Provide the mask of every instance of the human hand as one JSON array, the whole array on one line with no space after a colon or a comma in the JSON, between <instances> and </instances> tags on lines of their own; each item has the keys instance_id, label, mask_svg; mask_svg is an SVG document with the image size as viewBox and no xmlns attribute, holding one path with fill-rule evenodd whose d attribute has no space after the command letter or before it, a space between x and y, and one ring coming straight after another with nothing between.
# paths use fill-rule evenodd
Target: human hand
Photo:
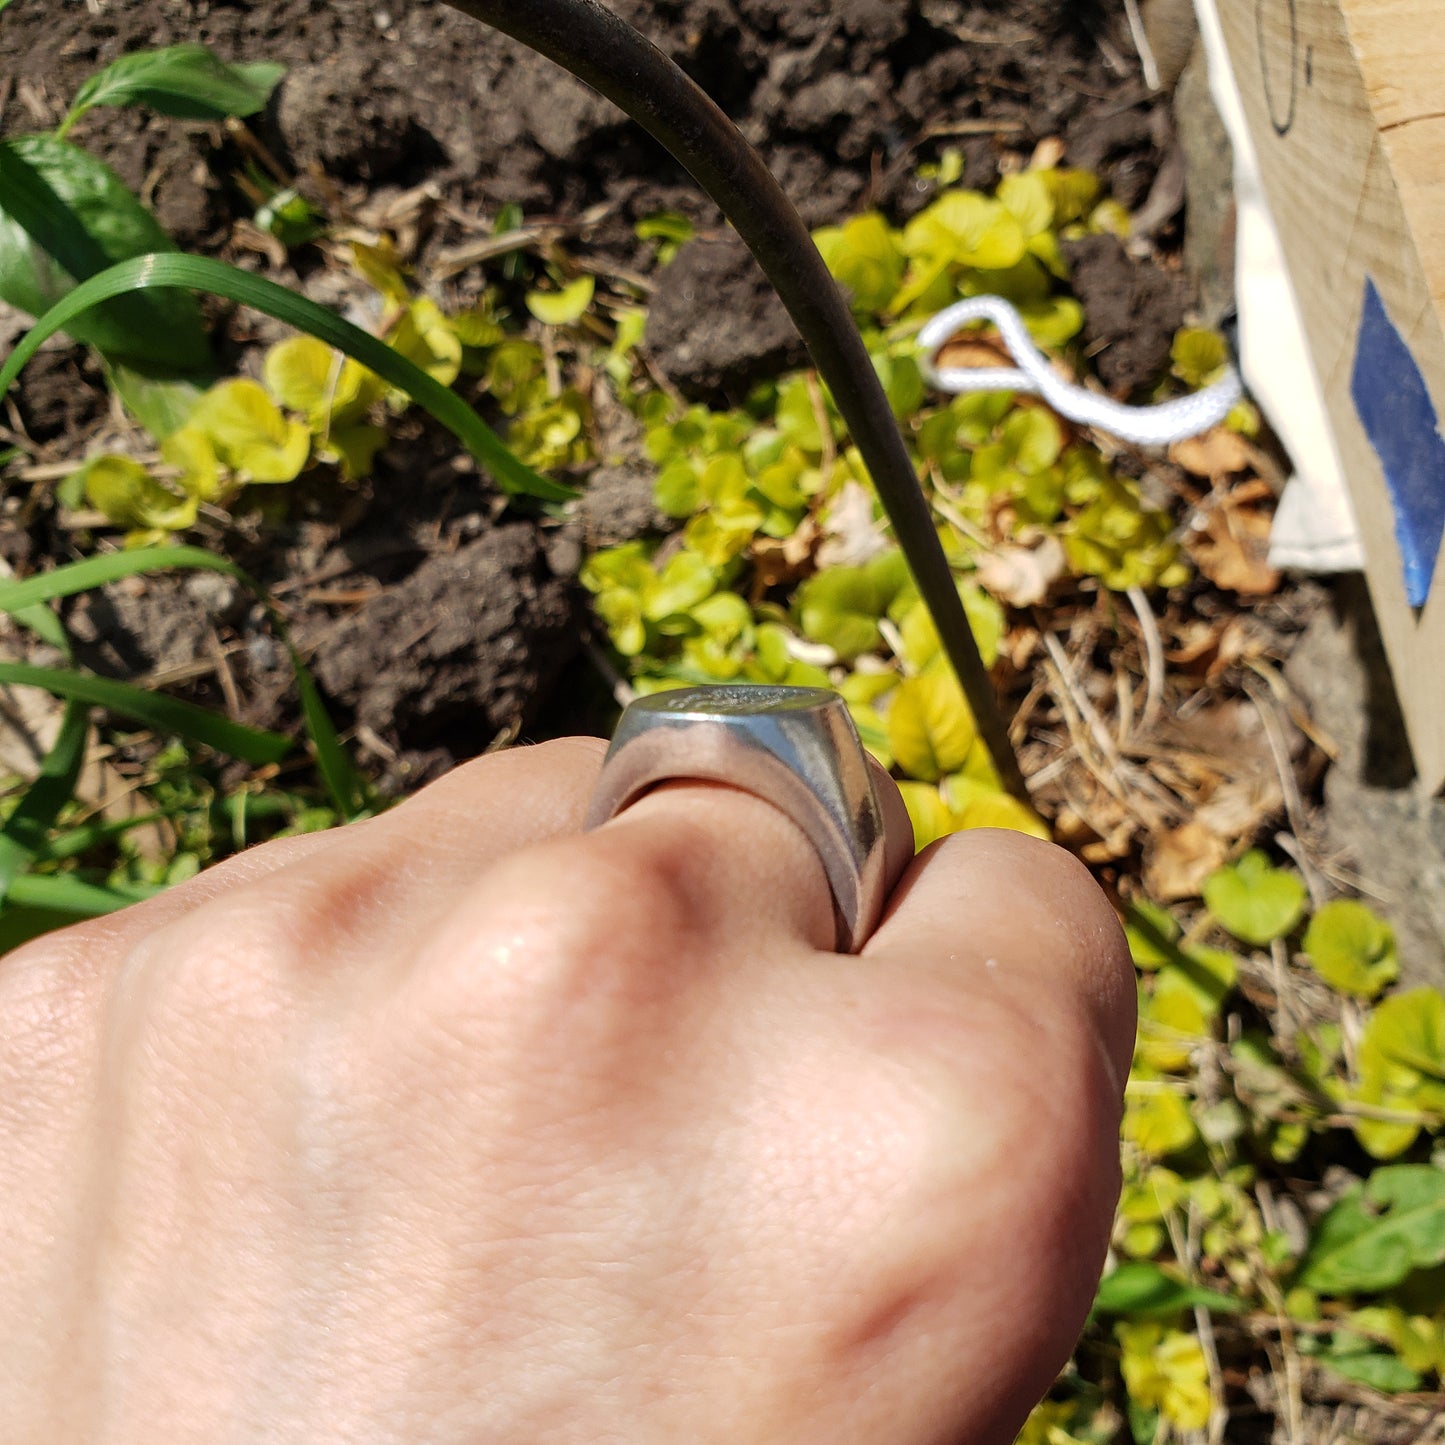
<instances>
[{"instance_id":1,"label":"human hand","mask_svg":"<svg viewBox=\"0 0 1445 1445\"><path fill-rule=\"evenodd\" d=\"M1100 1271L1118 1186L1117 1122L1134 1029L1134 978L1116 918L1081 866L1048 844L993 830L952 836L909 862L902 803L887 785L896 885L885 921L859 957L834 956L830 897L817 856L792 822L760 800L718 785L668 784L593 834L578 834L604 745L569 739L484 758L368 823L259 847L141 906L43 939L0 961L0 1389L7 1441L788 1442L1007 1442L1071 1350Z\"/></svg>"}]
</instances>

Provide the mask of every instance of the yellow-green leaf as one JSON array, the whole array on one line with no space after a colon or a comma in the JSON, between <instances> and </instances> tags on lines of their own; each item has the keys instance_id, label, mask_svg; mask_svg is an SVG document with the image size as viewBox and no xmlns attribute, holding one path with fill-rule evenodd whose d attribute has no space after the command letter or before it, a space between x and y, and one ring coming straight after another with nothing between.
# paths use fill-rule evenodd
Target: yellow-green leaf
<instances>
[{"instance_id":1,"label":"yellow-green leaf","mask_svg":"<svg viewBox=\"0 0 1445 1445\"><path fill-rule=\"evenodd\" d=\"M192 425L187 425L172 433L160 443L160 452L166 463L176 471L175 482L182 492L201 501L216 501L223 492L220 465L212 442L204 432Z\"/></svg>"},{"instance_id":2,"label":"yellow-green leaf","mask_svg":"<svg viewBox=\"0 0 1445 1445\"><path fill-rule=\"evenodd\" d=\"M1235 864L1222 867L1205 880L1202 891L1207 906L1222 925L1237 938L1257 946L1264 946L1290 932L1301 919L1307 899L1307 890L1298 875L1272 866L1262 850L1249 850Z\"/></svg>"},{"instance_id":3,"label":"yellow-green leaf","mask_svg":"<svg viewBox=\"0 0 1445 1445\"><path fill-rule=\"evenodd\" d=\"M1046 823L1027 805L1000 789L997 783L984 782L958 771L945 780L944 791L958 829L999 828L1021 832L1047 841L1051 841L1051 833Z\"/></svg>"},{"instance_id":4,"label":"yellow-green leaf","mask_svg":"<svg viewBox=\"0 0 1445 1445\"><path fill-rule=\"evenodd\" d=\"M206 434L221 462L232 469L241 483L278 483L292 481L305 466L311 450L311 437L308 427L299 420L283 415L260 384L245 377L220 382L203 395L187 425Z\"/></svg>"},{"instance_id":5,"label":"yellow-green leaf","mask_svg":"<svg viewBox=\"0 0 1445 1445\"><path fill-rule=\"evenodd\" d=\"M428 298L420 297L410 302L387 338L388 345L419 367L441 385L450 386L459 374L462 355L462 343L437 305ZM403 398L405 393L395 393Z\"/></svg>"},{"instance_id":6,"label":"yellow-green leaf","mask_svg":"<svg viewBox=\"0 0 1445 1445\"><path fill-rule=\"evenodd\" d=\"M897 785L907 809L913 828L915 851L920 851L934 841L957 830L953 814L934 785L905 779Z\"/></svg>"},{"instance_id":7,"label":"yellow-green leaf","mask_svg":"<svg viewBox=\"0 0 1445 1445\"><path fill-rule=\"evenodd\" d=\"M527 292L525 302L528 310L536 319L548 325L559 326L571 324L579 320L593 300L595 289L595 278L589 274L584 274L554 293L534 289Z\"/></svg>"},{"instance_id":8,"label":"yellow-green leaf","mask_svg":"<svg viewBox=\"0 0 1445 1445\"><path fill-rule=\"evenodd\" d=\"M1229 351L1223 336L1211 329L1186 327L1176 332L1171 345L1171 357L1174 374L1191 386L1202 387L1218 379L1229 362Z\"/></svg>"},{"instance_id":9,"label":"yellow-green leaf","mask_svg":"<svg viewBox=\"0 0 1445 1445\"><path fill-rule=\"evenodd\" d=\"M827 227L815 232L814 240L831 272L848 293L854 309L866 312L881 312L897 291L903 275L904 259L894 232L878 212L868 212L851 219L839 227Z\"/></svg>"},{"instance_id":10,"label":"yellow-green leaf","mask_svg":"<svg viewBox=\"0 0 1445 1445\"><path fill-rule=\"evenodd\" d=\"M267 388L280 405L306 416L313 430L319 432L346 421L364 409L370 397L363 395L363 383L369 375L360 365L311 336L301 335L284 340L269 349L263 363L263 378Z\"/></svg>"},{"instance_id":11,"label":"yellow-green leaf","mask_svg":"<svg viewBox=\"0 0 1445 1445\"><path fill-rule=\"evenodd\" d=\"M1055 210L1053 189L1044 173L1039 171L1025 171L1005 176L1000 182L996 192L997 198L1018 222L1025 236L1030 238L1048 231L1053 224Z\"/></svg>"},{"instance_id":12,"label":"yellow-green leaf","mask_svg":"<svg viewBox=\"0 0 1445 1445\"><path fill-rule=\"evenodd\" d=\"M1201 1431L1208 1422L1211 1410L1207 1359L1197 1337L1152 1321L1119 1323L1114 1331L1121 1348L1120 1369L1131 1401L1147 1410L1155 1410L1178 1430Z\"/></svg>"},{"instance_id":13,"label":"yellow-green leaf","mask_svg":"<svg viewBox=\"0 0 1445 1445\"><path fill-rule=\"evenodd\" d=\"M100 511L116 526L149 531L167 532L192 525L197 517L197 500L193 497L182 497L169 490L143 466L131 458L115 454L102 454L87 461L81 470L85 495L91 506Z\"/></svg>"},{"instance_id":14,"label":"yellow-green leaf","mask_svg":"<svg viewBox=\"0 0 1445 1445\"><path fill-rule=\"evenodd\" d=\"M1365 905L1355 900L1339 899L1325 903L1314 914L1303 938L1303 948L1314 970L1335 989L1357 997L1374 998L1399 975L1399 962L1392 928Z\"/></svg>"},{"instance_id":15,"label":"yellow-green leaf","mask_svg":"<svg viewBox=\"0 0 1445 1445\"><path fill-rule=\"evenodd\" d=\"M951 674L941 671L904 679L895 692L887 714L887 740L897 762L911 777L932 783L961 768L977 735L974 720L958 683Z\"/></svg>"}]
</instances>

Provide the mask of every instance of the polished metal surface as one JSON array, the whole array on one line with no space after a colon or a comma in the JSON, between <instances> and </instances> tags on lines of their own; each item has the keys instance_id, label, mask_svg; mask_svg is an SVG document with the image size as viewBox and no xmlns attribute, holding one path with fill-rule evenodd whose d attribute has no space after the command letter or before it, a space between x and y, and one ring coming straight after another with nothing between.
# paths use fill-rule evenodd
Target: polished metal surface
<instances>
[{"instance_id":1,"label":"polished metal surface","mask_svg":"<svg viewBox=\"0 0 1445 1445\"><path fill-rule=\"evenodd\" d=\"M671 690L633 701L624 712L611 742L585 824L588 830L603 824L660 782L697 778L731 785L774 805L795 821L816 848L833 893L840 951L855 953L876 926L882 911L885 880L883 822L867 758L844 702L833 693L821 689L750 685L726 685Z\"/></svg>"}]
</instances>

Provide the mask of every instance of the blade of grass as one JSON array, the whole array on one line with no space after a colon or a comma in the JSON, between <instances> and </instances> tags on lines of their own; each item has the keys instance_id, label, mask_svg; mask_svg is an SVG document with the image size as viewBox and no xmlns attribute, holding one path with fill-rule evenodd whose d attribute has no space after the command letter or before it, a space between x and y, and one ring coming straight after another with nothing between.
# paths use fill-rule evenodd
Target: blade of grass
<instances>
[{"instance_id":1,"label":"blade of grass","mask_svg":"<svg viewBox=\"0 0 1445 1445\"><path fill-rule=\"evenodd\" d=\"M399 388L453 433L506 491L552 501L565 500L575 495L572 489L545 478L517 459L470 405L387 344L325 308L274 283L211 258L159 253L120 262L80 283L36 322L0 369L0 396L5 393L43 341L95 304L127 293L168 288L204 291L259 310L336 348Z\"/></svg>"},{"instance_id":2,"label":"blade of grass","mask_svg":"<svg viewBox=\"0 0 1445 1445\"><path fill-rule=\"evenodd\" d=\"M303 717L314 748L319 771L341 815L349 821L368 811L367 789L343 748L313 680L264 589L242 569L225 558L196 547L174 546L105 554L75 562L25 580L0 582L0 610L34 627L37 612L42 612L59 626L49 611L38 604L73 595L128 576L172 568L211 570L236 578L262 601L271 623L287 650L298 689Z\"/></svg>"},{"instance_id":3,"label":"blade of grass","mask_svg":"<svg viewBox=\"0 0 1445 1445\"><path fill-rule=\"evenodd\" d=\"M35 632L47 643L61 652L68 659L72 656L69 639L60 620L49 607L39 603L22 604L11 612L15 619Z\"/></svg>"},{"instance_id":4,"label":"blade of grass","mask_svg":"<svg viewBox=\"0 0 1445 1445\"><path fill-rule=\"evenodd\" d=\"M0 684L34 686L73 701L102 706L160 732L185 737L256 765L278 762L292 748L292 740L283 735L239 724L198 706L122 682L79 671L0 662Z\"/></svg>"},{"instance_id":5,"label":"blade of grass","mask_svg":"<svg viewBox=\"0 0 1445 1445\"><path fill-rule=\"evenodd\" d=\"M0 830L0 899L5 898L12 883L32 861L44 851L45 837L72 796L84 761L89 731L89 706L73 701L66 706L57 738L43 761L38 774Z\"/></svg>"},{"instance_id":6,"label":"blade of grass","mask_svg":"<svg viewBox=\"0 0 1445 1445\"><path fill-rule=\"evenodd\" d=\"M82 824L68 829L58 837L47 840L36 856L40 862L59 862L80 856L137 828L165 820L172 815L163 809L119 819Z\"/></svg>"},{"instance_id":7,"label":"blade of grass","mask_svg":"<svg viewBox=\"0 0 1445 1445\"><path fill-rule=\"evenodd\" d=\"M15 879L6 900L18 907L42 909L80 918L93 917L118 910L162 891L161 885L135 885L123 890L87 883L69 874L46 875L30 874Z\"/></svg>"},{"instance_id":8,"label":"blade of grass","mask_svg":"<svg viewBox=\"0 0 1445 1445\"><path fill-rule=\"evenodd\" d=\"M74 595L129 576L176 567L185 567L216 571L232 576L259 593L260 589L241 569L227 559L198 547L170 546L101 554L22 580L0 580L0 608L31 627L36 625L21 611L35 605Z\"/></svg>"}]
</instances>

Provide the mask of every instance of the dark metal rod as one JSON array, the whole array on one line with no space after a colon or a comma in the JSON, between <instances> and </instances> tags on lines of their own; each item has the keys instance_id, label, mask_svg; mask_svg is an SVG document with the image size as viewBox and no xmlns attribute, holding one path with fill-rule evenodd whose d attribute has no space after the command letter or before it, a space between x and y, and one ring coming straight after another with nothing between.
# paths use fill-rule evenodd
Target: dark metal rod
<instances>
[{"instance_id":1,"label":"dark metal rod","mask_svg":"<svg viewBox=\"0 0 1445 1445\"><path fill-rule=\"evenodd\" d=\"M858 446L893 528L1004 787L1024 801L1028 795L998 702L975 642L929 508L883 390L847 304L797 212L765 164L722 111L673 61L596 0L447 0L454 7L519 40L571 72L621 108L673 154L720 207L759 262L788 309Z\"/></svg>"}]
</instances>

